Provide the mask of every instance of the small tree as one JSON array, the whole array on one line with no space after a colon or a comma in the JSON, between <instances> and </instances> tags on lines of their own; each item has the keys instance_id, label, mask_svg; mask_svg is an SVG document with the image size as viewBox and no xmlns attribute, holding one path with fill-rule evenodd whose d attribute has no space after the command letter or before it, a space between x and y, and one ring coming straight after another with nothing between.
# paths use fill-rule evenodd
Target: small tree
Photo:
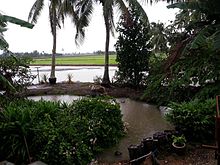
<instances>
[{"instance_id":1,"label":"small tree","mask_svg":"<svg viewBox=\"0 0 220 165\"><path fill-rule=\"evenodd\" d=\"M149 40L150 40L149 29L149 24L144 23L141 19L138 10L132 7L131 6L129 10L130 14L129 17L125 16L122 16L118 24L117 30L119 34L118 40L115 46L117 54L116 59L118 63L118 67L119 69L116 73L116 78L118 82L125 85L125 84L136 88L143 84L143 80L147 73L148 69L148 64L150 53L151 46Z\"/></svg>"}]
</instances>

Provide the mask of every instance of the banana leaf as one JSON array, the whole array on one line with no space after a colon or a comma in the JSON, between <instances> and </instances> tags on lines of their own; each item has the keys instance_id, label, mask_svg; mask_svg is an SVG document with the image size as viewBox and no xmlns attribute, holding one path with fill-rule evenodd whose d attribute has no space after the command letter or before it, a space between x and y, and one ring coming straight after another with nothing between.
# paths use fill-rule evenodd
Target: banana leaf
<instances>
[{"instance_id":1,"label":"banana leaf","mask_svg":"<svg viewBox=\"0 0 220 165\"><path fill-rule=\"evenodd\" d=\"M8 88L9 90L15 92L16 90L14 86L2 75L0 73L0 82L1 86Z\"/></svg>"},{"instance_id":2,"label":"banana leaf","mask_svg":"<svg viewBox=\"0 0 220 165\"><path fill-rule=\"evenodd\" d=\"M4 38L2 33L0 33L0 50L4 50L8 49L9 46L7 42Z\"/></svg>"},{"instance_id":3,"label":"banana leaf","mask_svg":"<svg viewBox=\"0 0 220 165\"><path fill-rule=\"evenodd\" d=\"M25 21L11 16L5 15L0 15L0 20L4 22L8 22L19 25L23 27L26 27L31 29L35 26L34 25L30 23Z\"/></svg>"}]
</instances>

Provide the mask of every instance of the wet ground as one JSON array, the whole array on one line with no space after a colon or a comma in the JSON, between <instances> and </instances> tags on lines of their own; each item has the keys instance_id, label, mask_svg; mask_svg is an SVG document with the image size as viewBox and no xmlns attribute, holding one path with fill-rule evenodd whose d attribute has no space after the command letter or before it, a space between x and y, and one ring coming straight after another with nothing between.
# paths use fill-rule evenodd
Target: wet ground
<instances>
[{"instance_id":1,"label":"wet ground","mask_svg":"<svg viewBox=\"0 0 220 165\"><path fill-rule=\"evenodd\" d=\"M217 164L215 159L215 155L213 150L206 149L201 147L201 144L193 145L188 144L187 154L183 156L179 156L171 152L165 153L159 153L158 158L161 165L213 165ZM47 85L48 84L37 86L33 86L26 91L24 95L38 95L58 94L83 95L87 95L91 94L90 87L91 83L75 83L71 84L57 84L53 86ZM117 97L122 97L138 99L143 93L142 91L136 91L132 89L126 88L113 87L106 90L106 94ZM128 103L131 101L125 101L121 100L122 106L126 107L126 106L130 107L130 110L142 109L152 106L144 103L137 105L133 103ZM100 162L99 164L107 165L108 164L127 164L128 160L122 161L114 160L118 163L116 163L105 161L102 163ZM134 114L133 119L137 119L130 122L138 123L138 119L143 115ZM151 114L152 120L154 120L154 115L159 115L157 113L159 113L156 109L156 113L153 115ZM152 163L146 160L144 164L149 165ZM62 96L65 100L69 98L69 96ZM118 148L114 148L110 152L111 154ZM144 129L149 126L147 125L141 126ZM154 105L151 110L145 110L150 111L156 108ZM107 154L106 160L109 154L104 152L103 155ZM154 132L148 131L149 135ZM131 140L132 144L137 142ZM134 105L133 107L130 105ZM150 112L146 112L146 114L148 113ZM142 124L140 121L140 125ZM148 127L151 128L151 126ZM130 138L133 139L133 137ZM145 115L148 116L150 115ZM134 136L135 139L135 134Z\"/></svg>"}]
</instances>

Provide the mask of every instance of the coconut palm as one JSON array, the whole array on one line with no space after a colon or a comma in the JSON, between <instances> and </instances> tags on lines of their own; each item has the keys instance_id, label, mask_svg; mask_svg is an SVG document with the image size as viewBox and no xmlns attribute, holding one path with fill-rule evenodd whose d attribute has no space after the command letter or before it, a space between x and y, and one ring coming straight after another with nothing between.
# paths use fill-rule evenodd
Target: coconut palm
<instances>
[{"instance_id":1,"label":"coconut palm","mask_svg":"<svg viewBox=\"0 0 220 165\"><path fill-rule=\"evenodd\" d=\"M102 84L107 86L110 84L109 73L109 52L110 32L114 35L114 15L113 8L116 7L123 14L127 16L129 23L129 18L128 9L126 5L128 4L132 4L132 6L133 6L138 9L138 10L141 14L141 19L143 19L145 23L148 23L148 18L144 10L140 4L137 0L80 0L82 1L77 1L79 2L77 6L80 6L80 10L77 11L77 15L79 15L79 19L77 25L79 29L83 29L84 25L86 25L87 26L90 20L89 18L91 17L93 10L94 5L98 3L102 5L103 14L106 32L105 52L105 64L104 73L103 77ZM85 12L85 11L89 11L90 12Z\"/></svg>"},{"instance_id":2,"label":"coconut palm","mask_svg":"<svg viewBox=\"0 0 220 165\"><path fill-rule=\"evenodd\" d=\"M51 28L51 32L53 37L52 59L51 70L51 72L49 80L50 84L52 84L56 83L55 70L55 57L56 53L57 33L57 28L61 28L60 23L60 22L64 23L64 16L66 15L71 16L72 20L72 21L75 25L78 20L79 19L77 14L75 13L82 9L78 8L77 6L79 2L79 5L81 1L77 0L49 0L49 19ZM40 15L42 10L44 6L45 0L36 0L31 9L29 13L28 21L29 19L33 23L37 23L37 20ZM76 26L76 30L77 30L75 39L78 45L78 41L82 41L84 37L84 30L81 26ZM84 27L88 26L82 22L81 23L82 26ZM83 10L86 11L90 11L88 10Z\"/></svg>"},{"instance_id":3,"label":"coconut palm","mask_svg":"<svg viewBox=\"0 0 220 165\"><path fill-rule=\"evenodd\" d=\"M49 19L51 28L51 32L53 37L53 42L52 55L51 72L49 80L51 84L55 84L56 83L55 70L55 59L56 51L57 33L57 27L61 27L59 25L59 17L58 17L60 5L61 5L61 0L49 0ZM37 23L37 21L39 17L44 6L45 0L36 0L33 5L29 13L28 20L32 23Z\"/></svg>"}]
</instances>

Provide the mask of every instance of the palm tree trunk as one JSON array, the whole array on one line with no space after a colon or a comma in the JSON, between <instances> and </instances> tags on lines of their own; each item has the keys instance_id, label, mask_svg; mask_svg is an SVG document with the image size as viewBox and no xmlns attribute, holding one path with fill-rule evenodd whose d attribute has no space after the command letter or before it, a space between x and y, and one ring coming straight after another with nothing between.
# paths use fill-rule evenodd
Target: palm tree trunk
<instances>
[{"instance_id":1,"label":"palm tree trunk","mask_svg":"<svg viewBox=\"0 0 220 165\"><path fill-rule=\"evenodd\" d=\"M54 10L53 13L53 23L52 27L53 43L52 56L51 71L51 72L49 80L50 84L54 84L56 83L55 70L55 66L56 50L56 38L57 40L56 35L56 10Z\"/></svg>"},{"instance_id":2,"label":"palm tree trunk","mask_svg":"<svg viewBox=\"0 0 220 165\"><path fill-rule=\"evenodd\" d=\"M102 85L107 86L111 85L110 84L109 73L109 49L110 33L110 28L109 21L107 15L104 15L104 18L106 30L106 36L105 51L105 62L104 73L102 83Z\"/></svg>"}]
</instances>

